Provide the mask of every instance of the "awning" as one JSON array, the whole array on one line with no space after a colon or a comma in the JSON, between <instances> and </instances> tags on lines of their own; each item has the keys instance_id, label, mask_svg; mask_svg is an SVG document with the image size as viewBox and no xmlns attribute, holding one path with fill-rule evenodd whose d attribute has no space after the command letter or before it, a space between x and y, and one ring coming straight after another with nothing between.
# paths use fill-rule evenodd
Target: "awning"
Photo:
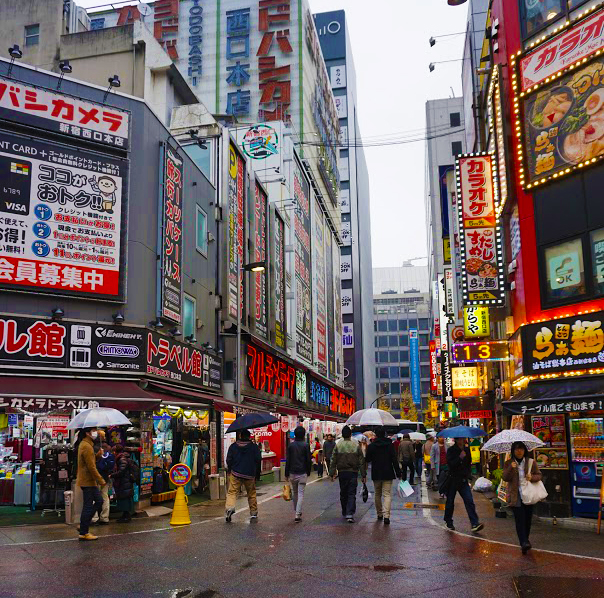
<instances>
[{"instance_id":1,"label":"awning","mask_svg":"<svg viewBox=\"0 0 604 598\"><path fill-rule=\"evenodd\" d=\"M515 395L512 400L502 402L503 412L510 414L528 414L532 415L545 414L559 414L575 412L596 411L604 410L604 377L592 377L590 378L573 378L530 382L527 387Z\"/></svg>"},{"instance_id":2,"label":"awning","mask_svg":"<svg viewBox=\"0 0 604 598\"><path fill-rule=\"evenodd\" d=\"M222 400L222 397L208 393L176 387L160 383L153 381L149 381L149 389L169 395L162 399L163 402L168 402L174 405L192 407L201 407L205 408L210 407L217 399Z\"/></svg>"},{"instance_id":3,"label":"awning","mask_svg":"<svg viewBox=\"0 0 604 598\"><path fill-rule=\"evenodd\" d=\"M0 397L7 399L38 399L54 401L58 403L62 401L96 401L102 406L115 408L121 410L143 411L155 409L162 401L169 400L169 396L147 391L140 388L136 382L131 380L112 380L83 378L75 379L48 377L36 377L0 376Z\"/></svg>"}]
</instances>

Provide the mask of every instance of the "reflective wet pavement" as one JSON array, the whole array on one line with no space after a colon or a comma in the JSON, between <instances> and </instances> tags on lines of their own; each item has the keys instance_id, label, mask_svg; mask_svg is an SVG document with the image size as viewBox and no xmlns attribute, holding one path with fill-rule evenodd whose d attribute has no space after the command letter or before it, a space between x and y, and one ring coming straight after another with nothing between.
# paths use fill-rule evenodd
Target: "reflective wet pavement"
<instances>
[{"instance_id":1,"label":"reflective wet pavement","mask_svg":"<svg viewBox=\"0 0 604 598\"><path fill-rule=\"evenodd\" d=\"M337 484L322 480L307 486L302 523L294 523L292 504L271 496L279 486L263 490L259 521L251 523L245 511L236 514L230 526L199 509L191 508L193 525L171 530L168 518L142 519L122 527L118 524L92 529L104 537L93 543L77 542L74 529L64 525L0 529L0 597L58 596L219 598L224 597L319 597L412 596L512 598L567 598L557 577L564 577L568 587L573 587L572 577L589 584L589 592L576 585L574 596L603 596L604 570L604 537L589 531L569 530L536 522L532 541L536 549L523 557L515 543L512 519L496 520L486 499L475 497L486 526L480 537L472 538L462 502L457 505L455 523L460 533L450 533L442 527L442 511L427 509L405 509L400 498L395 498L390 527L377 522L372 498L365 504L358 500L357 522L352 526L341 520ZM438 497L426 493L408 498L415 502L438 501ZM530 583L524 590L520 580L527 578Z\"/></svg>"}]
</instances>

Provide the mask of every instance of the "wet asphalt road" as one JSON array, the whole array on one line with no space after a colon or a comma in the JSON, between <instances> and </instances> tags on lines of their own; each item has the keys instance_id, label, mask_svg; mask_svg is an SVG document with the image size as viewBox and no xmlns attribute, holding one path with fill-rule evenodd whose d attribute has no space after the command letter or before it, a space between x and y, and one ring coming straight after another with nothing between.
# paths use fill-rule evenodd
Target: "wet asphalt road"
<instances>
[{"instance_id":1,"label":"wet asphalt road","mask_svg":"<svg viewBox=\"0 0 604 598\"><path fill-rule=\"evenodd\" d=\"M442 511L404 509L401 499L395 499L390 527L377 523L372 497L365 505L359 500L355 525L347 524L340 516L337 484L322 480L307 486L302 524L293 523L293 504L271 498L277 487L262 488L259 521L251 524L246 511L235 515L230 525L214 517L219 511L199 513L191 508L193 525L170 530L167 518L139 520L128 526L111 525L100 529L104 537L93 543L74 542L75 530L63 525L9 532L5 528L0 549L0 597L147 597L210 598L233 597L357 597L434 596L440 598L509 598L518 596L513 579L527 575L542 588L529 594L534 598L565 598L566 594L556 593L556 577L579 578L589 584L585 594L575 591L575 598L604 596L604 537L588 532L565 534L571 544L550 540L546 529L538 536L541 546L553 552L534 551L523 557L517 547L488 541L495 534L498 542L513 540L512 520L501 521L501 534L492 528L478 539L462 535L470 529L461 503L456 508L456 524L461 534L447 532L441 525ZM590 544L586 553L601 559L554 554L572 545ZM424 497L410 497L416 501L428 499L424 490Z\"/></svg>"}]
</instances>

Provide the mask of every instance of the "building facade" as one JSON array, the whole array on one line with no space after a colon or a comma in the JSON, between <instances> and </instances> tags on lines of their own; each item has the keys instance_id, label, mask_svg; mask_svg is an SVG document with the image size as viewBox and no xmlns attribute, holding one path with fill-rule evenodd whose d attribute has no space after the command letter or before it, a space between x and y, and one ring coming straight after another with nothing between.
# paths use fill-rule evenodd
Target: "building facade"
<instances>
[{"instance_id":1,"label":"building facade","mask_svg":"<svg viewBox=\"0 0 604 598\"><path fill-rule=\"evenodd\" d=\"M367 406L374 400L375 383L370 348L373 344L372 307L369 291L372 287L370 200L368 171L363 148L356 142L361 139L356 94L356 78L351 42L346 23L344 10L317 14L314 18L337 107L341 134L338 155L341 185L340 190L340 209L342 214L343 244L341 252L342 307L344 342L345 383L363 397Z\"/></svg>"}]
</instances>

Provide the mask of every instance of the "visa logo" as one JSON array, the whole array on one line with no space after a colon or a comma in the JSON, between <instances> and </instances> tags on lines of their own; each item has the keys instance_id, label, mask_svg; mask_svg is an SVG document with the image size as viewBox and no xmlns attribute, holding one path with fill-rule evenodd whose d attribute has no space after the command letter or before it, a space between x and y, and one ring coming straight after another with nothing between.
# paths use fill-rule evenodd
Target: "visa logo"
<instances>
[{"instance_id":1,"label":"visa logo","mask_svg":"<svg viewBox=\"0 0 604 598\"><path fill-rule=\"evenodd\" d=\"M26 206L23 204L12 202L6 202L6 209L11 211L27 213Z\"/></svg>"}]
</instances>

